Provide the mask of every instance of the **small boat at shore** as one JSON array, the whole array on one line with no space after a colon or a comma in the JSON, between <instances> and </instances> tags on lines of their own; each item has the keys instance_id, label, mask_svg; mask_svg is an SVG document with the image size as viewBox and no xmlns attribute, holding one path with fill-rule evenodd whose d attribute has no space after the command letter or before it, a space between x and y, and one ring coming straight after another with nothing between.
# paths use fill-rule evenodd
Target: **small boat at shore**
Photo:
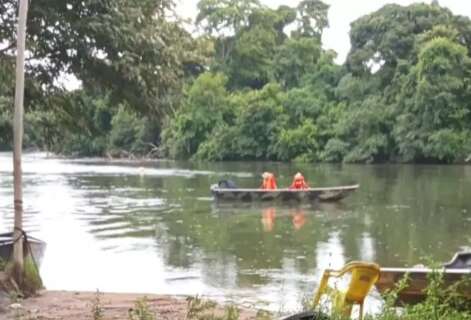
<instances>
[{"instance_id":1,"label":"small boat at shore","mask_svg":"<svg viewBox=\"0 0 471 320\"><path fill-rule=\"evenodd\" d=\"M329 202L338 201L346 197L359 188L359 185L319 188L297 189L291 189L285 188L281 189L269 190L250 188L226 188L222 187L217 184L213 184L210 189L216 200L258 201L273 201L277 200L282 201L289 201L293 200L298 201L306 200L311 201L320 201Z\"/></svg>"},{"instance_id":2,"label":"small boat at shore","mask_svg":"<svg viewBox=\"0 0 471 320\"><path fill-rule=\"evenodd\" d=\"M449 263L444 264L442 268L434 270L427 268L420 267L408 268L380 268L380 277L376 285L379 292L384 293L394 289L399 282L405 277L409 278L406 287L398 293L398 299L397 304L414 304L423 301L426 297L426 290L429 284L429 279L432 273L439 273L443 278L443 284L445 288L449 287L462 281L462 285L458 289L463 296L471 300L471 252L457 253Z\"/></svg>"},{"instance_id":3,"label":"small boat at shore","mask_svg":"<svg viewBox=\"0 0 471 320\"><path fill-rule=\"evenodd\" d=\"M27 236L27 242L23 240L23 250L25 257L31 252L34 259L37 264L40 265L45 251L46 243L34 237ZM8 233L0 233L0 258L4 261L9 261L13 254L14 236L12 232Z\"/></svg>"}]
</instances>

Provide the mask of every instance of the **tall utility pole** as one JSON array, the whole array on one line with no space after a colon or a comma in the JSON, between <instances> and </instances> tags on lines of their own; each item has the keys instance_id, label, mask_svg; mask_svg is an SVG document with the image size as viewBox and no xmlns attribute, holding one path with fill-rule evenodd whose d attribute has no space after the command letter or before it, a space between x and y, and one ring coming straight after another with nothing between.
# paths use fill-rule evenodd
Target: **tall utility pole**
<instances>
[{"instance_id":1,"label":"tall utility pole","mask_svg":"<svg viewBox=\"0 0 471 320\"><path fill-rule=\"evenodd\" d=\"M17 31L17 48L16 71L16 80L15 105L13 129L14 141L13 167L14 183L14 238L19 240L15 242L14 247L13 259L14 267L13 276L21 287L23 281L24 266L23 255L23 241L21 231L23 227L23 204L22 181L22 156L23 134L24 92L24 80L25 76L24 71L25 57L26 25L28 6L28 0L19 0L18 28Z\"/></svg>"}]
</instances>

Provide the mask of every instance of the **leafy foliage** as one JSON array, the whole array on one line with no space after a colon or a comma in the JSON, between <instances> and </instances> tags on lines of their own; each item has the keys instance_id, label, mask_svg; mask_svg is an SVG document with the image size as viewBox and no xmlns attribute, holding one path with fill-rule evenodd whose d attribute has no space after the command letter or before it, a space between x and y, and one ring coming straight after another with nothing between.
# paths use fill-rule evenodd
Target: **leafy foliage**
<instances>
[{"instance_id":1,"label":"leafy foliage","mask_svg":"<svg viewBox=\"0 0 471 320\"><path fill-rule=\"evenodd\" d=\"M396 307L396 301L401 290L408 286L409 277L407 275L395 286L397 287L385 294L384 298L385 302L380 313L374 316L369 316L368 319L388 320L403 319L417 320L422 319L445 319L460 320L471 319L471 314L469 311L469 302L463 294L461 288L469 286L469 279L465 278L448 287L444 285L444 274L435 267L428 277L428 285L425 290L426 296L425 301L415 304L406 306L399 313Z\"/></svg>"},{"instance_id":2,"label":"leafy foliage","mask_svg":"<svg viewBox=\"0 0 471 320\"><path fill-rule=\"evenodd\" d=\"M352 47L343 66L335 63L336 53L322 48L322 32L328 25L328 5L319 0L303 0L296 6L266 7L257 0L200 0L195 24L202 33L195 38L183 28L183 21L174 14L172 0L71 1L67 2L38 0L31 3L29 21L26 99L27 106L25 143L29 147L76 155L108 155L113 156L152 155L210 160L260 160L354 162L365 163L390 161L451 163L465 161L471 153L470 97L471 67L471 21L437 4L387 5L353 22L350 34ZM13 82L16 1L5 0L0 6L0 149L10 149ZM77 78L78 89L70 92L64 88L65 75Z\"/></svg>"},{"instance_id":3,"label":"leafy foliage","mask_svg":"<svg viewBox=\"0 0 471 320\"><path fill-rule=\"evenodd\" d=\"M167 150L168 154L173 157L189 157L197 152L200 144L210 137L216 124L231 120L233 117L233 111L228 108L228 93L224 86L227 81L226 77L220 74L216 74L204 73L197 79L188 91L183 106L174 116L172 121L163 133L163 137L166 142Z\"/></svg>"},{"instance_id":4,"label":"leafy foliage","mask_svg":"<svg viewBox=\"0 0 471 320\"><path fill-rule=\"evenodd\" d=\"M193 320L236 320L240 318L240 312L238 308L233 305L229 305L225 307L224 312L221 316L216 315L216 310L217 304L211 301L205 300L199 297L190 297L186 299L188 305L187 310L186 319Z\"/></svg>"},{"instance_id":5,"label":"leafy foliage","mask_svg":"<svg viewBox=\"0 0 471 320\"><path fill-rule=\"evenodd\" d=\"M156 314L152 309L147 298L148 297L144 297L140 299L138 299L135 303L134 308L131 308L128 313L129 313L129 320L156 320L157 318Z\"/></svg>"},{"instance_id":6,"label":"leafy foliage","mask_svg":"<svg viewBox=\"0 0 471 320\"><path fill-rule=\"evenodd\" d=\"M28 111L35 114L31 132L34 144L41 148L67 153L78 151L79 154L104 154L106 136L111 128L97 127L92 113L99 117L101 113L114 114L117 110L116 105L125 105L129 112L137 112L136 116L157 123L154 135L159 135L159 128L163 117L178 106L181 89L186 77L191 77L201 70L201 47L183 27L179 18L174 15L172 0L147 0L139 1L129 0L107 1L39 1L31 2L28 19L28 35L27 42L28 54L26 66L27 78L25 103ZM17 1L7 0L0 3L0 67L1 71L0 90L1 130L10 131L5 119L10 115L3 111L11 96L13 85L11 79L13 62L15 57L16 11ZM68 93L64 86L73 82L80 93ZM65 134L71 139L63 148L61 143ZM107 99L107 110L103 110L101 101ZM42 130L45 125L55 127L57 130ZM4 140L10 141L8 135L1 135ZM83 96L95 101L84 101ZM78 113L80 122L74 121ZM96 112L92 106L101 107ZM77 127L88 130L80 132ZM0 142L4 148L8 143Z\"/></svg>"},{"instance_id":7,"label":"leafy foliage","mask_svg":"<svg viewBox=\"0 0 471 320\"><path fill-rule=\"evenodd\" d=\"M272 10L258 5L252 7L243 23L228 36L218 35L217 43L231 43L232 50L211 68L223 72L227 77L227 87L234 112L230 121L217 121L211 134L198 141L199 147L183 156L214 160L255 159L348 162L366 163L392 161L446 163L464 161L470 153L470 110L468 93L470 80L470 37L471 23L468 18L454 16L450 11L436 4L388 5L352 23L351 37L352 47L344 67L334 64L335 55L321 48L320 36L327 25L327 5L314 1L302 1L296 9L284 6ZM293 23L291 35L283 31Z\"/></svg>"}]
</instances>

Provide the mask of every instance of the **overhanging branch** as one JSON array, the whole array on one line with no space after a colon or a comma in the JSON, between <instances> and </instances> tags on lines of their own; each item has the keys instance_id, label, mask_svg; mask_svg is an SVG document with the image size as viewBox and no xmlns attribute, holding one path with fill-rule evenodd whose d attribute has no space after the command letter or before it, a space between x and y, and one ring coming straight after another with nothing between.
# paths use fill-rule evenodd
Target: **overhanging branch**
<instances>
[{"instance_id":1,"label":"overhanging branch","mask_svg":"<svg viewBox=\"0 0 471 320\"><path fill-rule=\"evenodd\" d=\"M2 49L0 49L0 54L2 54L7 51L13 48L14 48L15 44L13 43L12 43L6 47Z\"/></svg>"}]
</instances>

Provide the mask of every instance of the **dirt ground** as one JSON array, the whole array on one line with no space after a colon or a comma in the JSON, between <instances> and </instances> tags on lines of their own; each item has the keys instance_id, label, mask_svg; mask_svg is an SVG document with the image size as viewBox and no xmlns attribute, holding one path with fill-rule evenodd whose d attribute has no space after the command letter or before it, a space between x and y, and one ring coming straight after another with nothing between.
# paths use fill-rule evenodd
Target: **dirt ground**
<instances>
[{"instance_id":1,"label":"dirt ground","mask_svg":"<svg viewBox=\"0 0 471 320\"><path fill-rule=\"evenodd\" d=\"M16 304L9 303L2 308L0 305L0 320L15 320L19 319L23 320L57 320L61 319L68 320L93 320L93 307L96 300L96 293L84 292L44 291L39 296L22 301ZM129 310L135 307L135 302L145 296L150 307L156 313L157 319L162 320L170 319L175 320L182 319L186 319L187 310L188 308L186 299L166 296L134 294L101 293L99 306L103 313L103 320L128 319ZM240 320L256 319L256 312L249 310L240 310ZM219 306L216 311L217 314L221 314L223 307Z\"/></svg>"}]
</instances>

